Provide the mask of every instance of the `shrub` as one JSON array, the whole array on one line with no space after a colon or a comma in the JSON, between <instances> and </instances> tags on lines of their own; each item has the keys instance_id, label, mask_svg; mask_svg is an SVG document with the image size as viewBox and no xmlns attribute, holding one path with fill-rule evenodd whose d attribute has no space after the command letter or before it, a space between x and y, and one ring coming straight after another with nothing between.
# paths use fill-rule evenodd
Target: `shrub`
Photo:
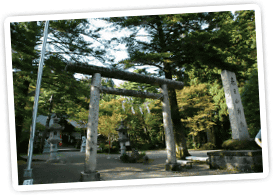
<instances>
[{"instance_id":1,"label":"shrub","mask_svg":"<svg viewBox=\"0 0 273 195\"><path fill-rule=\"evenodd\" d=\"M210 142L204 144L198 149L203 150L212 150L216 148L215 144L214 144Z\"/></svg>"},{"instance_id":2,"label":"shrub","mask_svg":"<svg viewBox=\"0 0 273 195\"><path fill-rule=\"evenodd\" d=\"M230 139L223 142L222 147L227 150L253 150L260 149L259 147L254 140L236 140Z\"/></svg>"},{"instance_id":3,"label":"shrub","mask_svg":"<svg viewBox=\"0 0 273 195\"><path fill-rule=\"evenodd\" d=\"M105 144L104 143L100 143L99 146L103 151L105 148Z\"/></svg>"},{"instance_id":4,"label":"shrub","mask_svg":"<svg viewBox=\"0 0 273 195\"><path fill-rule=\"evenodd\" d=\"M125 153L121 156L120 155L120 160L125 163L147 163L149 160L148 156L146 156L145 152L141 152L140 154L136 156L137 155L132 155L130 156Z\"/></svg>"},{"instance_id":5,"label":"shrub","mask_svg":"<svg viewBox=\"0 0 273 195\"><path fill-rule=\"evenodd\" d=\"M128 155L124 153L124 154L120 156L120 160L125 163L129 163L130 162L130 158L129 155Z\"/></svg>"},{"instance_id":6,"label":"shrub","mask_svg":"<svg viewBox=\"0 0 273 195\"><path fill-rule=\"evenodd\" d=\"M102 150L97 152L101 153L109 153L109 145L107 144L101 143L99 146L101 149ZM119 153L119 147L113 146L110 148L110 153L115 154Z\"/></svg>"}]
</instances>

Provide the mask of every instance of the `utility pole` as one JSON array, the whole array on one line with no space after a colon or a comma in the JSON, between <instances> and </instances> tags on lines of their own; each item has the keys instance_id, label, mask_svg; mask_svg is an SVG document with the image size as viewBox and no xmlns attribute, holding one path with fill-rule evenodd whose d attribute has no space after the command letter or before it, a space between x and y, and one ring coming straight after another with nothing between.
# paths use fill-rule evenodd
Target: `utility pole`
<instances>
[{"instance_id":1,"label":"utility pole","mask_svg":"<svg viewBox=\"0 0 273 195\"><path fill-rule=\"evenodd\" d=\"M28 151L27 167L24 171L24 178L26 178L26 180L24 182L25 185L31 185L33 184L32 171L31 167L33 152L33 144L35 135L36 121L37 117L38 105L40 90L41 83L43 71L44 57L45 52L45 48L47 40L48 31L49 21L45 21L44 35L42 47L40 60L38 70L37 81L35 95L32 120L32 125L30 129L30 135Z\"/></svg>"}]
</instances>

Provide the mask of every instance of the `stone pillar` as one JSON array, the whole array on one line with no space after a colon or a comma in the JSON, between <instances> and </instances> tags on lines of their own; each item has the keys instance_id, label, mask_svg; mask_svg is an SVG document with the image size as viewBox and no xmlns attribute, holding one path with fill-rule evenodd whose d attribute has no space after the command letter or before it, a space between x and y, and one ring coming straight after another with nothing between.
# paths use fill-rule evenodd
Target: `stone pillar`
<instances>
[{"instance_id":1,"label":"stone pillar","mask_svg":"<svg viewBox=\"0 0 273 195\"><path fill-rule=\"evenodd\" d=\"M173 127L172 123L170 106L168 93L168 89L166 84L163 84L161 87L163 95L163 99L162 106L163 122L165 133L166 147L167 153L166 170L176 170L180 168L180 166L181 165L177 164L175 148L175 143L174 138Z\"/></svg>"},{"instance_id":2,"label":"stone pillar","mask_svg":"<svg viewBox=\"0 0 273 195\"><path fill-rule=\"evenodd\" d=\"M101 76L99 73L95 73L92 77L91 86L91 91L89 108L89 112L87 128L86 150L86 155L84 168L84 172L81 173L81 181L96 181L100 180L100 174L96 172L96 168L97 146L97 134L98 124L99 110L100 90L101 80Z\"/></svg>"},{"instance_id":3,"label":"stone pillar","mask_svg":"<svg viewBox=\"0 0 273 195\"><path fill-rule=\"evenodd\" d=\"M250 137L249 136L248 129L245 117L240 95L239 92L237 84L236 76L234 72L226 71L228 70L223 70L221 73L222 80L224 88L226 101L228 109L230 122L232 131L232 139L245 140L249 139Z\"/></svg>"}]
</instances>

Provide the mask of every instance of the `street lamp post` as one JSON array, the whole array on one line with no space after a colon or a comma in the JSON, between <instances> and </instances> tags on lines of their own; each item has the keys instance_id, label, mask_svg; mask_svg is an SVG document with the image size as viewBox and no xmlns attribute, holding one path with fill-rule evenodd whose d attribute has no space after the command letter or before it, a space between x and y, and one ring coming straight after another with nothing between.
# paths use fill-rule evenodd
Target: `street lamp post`
<instances>
[{"instance_id":1,"label":"street lamp post","mask_svg":"<svg viewBox=\"0 0 273 195\"><path fill-rule=\"evenodd\" d=\"M42 47L40 60L38 70L37 81L35 95L32 120L32 125L30 129L30 135L28 152L27 167L24 171L24 178L28 178L28 181L31 181L31 182L24 182L25 183L31 184L31 183L33 181L32 176L32 172L31 165L33 153L33 145L35 133L36 123L38 107L39 96L41 83L43 71L44 56L45 52L45 48L47 40L48 31L49 21L46 21L45 23L44 34L43 43Z\"/></svg>"}]
</instances>

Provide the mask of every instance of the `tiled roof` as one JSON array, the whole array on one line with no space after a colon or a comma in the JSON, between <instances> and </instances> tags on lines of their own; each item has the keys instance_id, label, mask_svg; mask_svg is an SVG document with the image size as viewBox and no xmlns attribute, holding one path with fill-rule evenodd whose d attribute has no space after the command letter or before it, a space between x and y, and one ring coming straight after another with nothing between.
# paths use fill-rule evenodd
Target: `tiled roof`
<instances>
[{"instance_id":1,"label":"tiled roof","mask_svg":"<svg viewBox=\"0 0 273 195\"><path fill-rule=\"evenodd\" d=\"M36 123L39 123L44 126L46 125L47 116L41 115L39 115L36 120ZM69 123L75 127L76 128L86 128L87 126L83 124L80 124L73 120L67 119L66 119L68 123ZM53 119L51 118L49 125L50 127L53 123Z\"/></svg>"}]
</instances>

